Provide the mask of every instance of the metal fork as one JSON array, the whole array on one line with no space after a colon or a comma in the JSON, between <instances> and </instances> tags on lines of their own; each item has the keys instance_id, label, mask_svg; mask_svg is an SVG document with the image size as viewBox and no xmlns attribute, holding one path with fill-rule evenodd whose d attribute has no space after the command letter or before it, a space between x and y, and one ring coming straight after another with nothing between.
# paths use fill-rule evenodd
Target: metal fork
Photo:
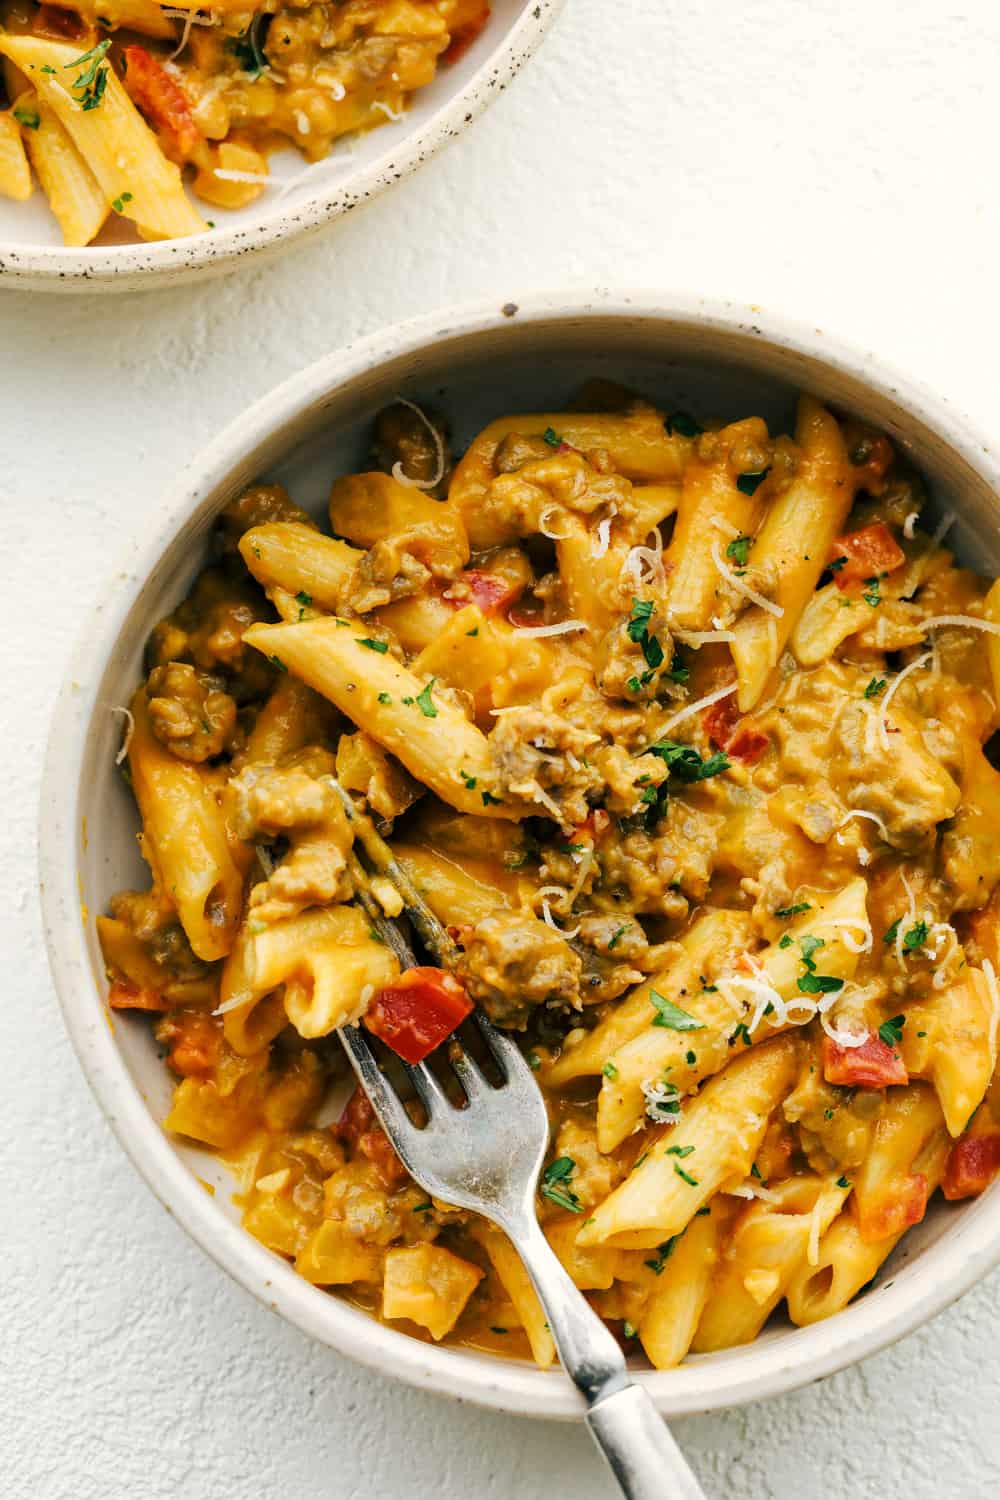
<instances>
[{"instance_id":1,"label":"metal fork","mask_svg":"<svg viewBox=\"0 0 1000 1500\"><path fill-rule=\"evenodd\" d=\"M456 1037L439 1054L447 1057L468 1102L457 1109L427 1064L402 1065L427 1114L426 1126L417 1127L380 1066L359 1025L348 1025L338 1031L355 1071L386 1134L411 1176L431 1195L451 1205L479 1213L502 1228L518 1251L542 1304L563 1365L585 1400L587 1425L628 1500L704 1500L704 1494L646 1391L631 1381L620 1346L569 1277L541 1230L535 1210L536 1183L549 1143L549 1121L542 1095L519 1048L476 1010L473 1017L500 1073L503 1083L495 1088ZM455 946L369 819L335 782L359 841L376 870L395 884L412 924L429 950L450 968ZM372 922L406 969L418 962L399 925L385 917L370 888L367 872L356 855L350 857L358 896Z\"/></svg>"}]
</instances>

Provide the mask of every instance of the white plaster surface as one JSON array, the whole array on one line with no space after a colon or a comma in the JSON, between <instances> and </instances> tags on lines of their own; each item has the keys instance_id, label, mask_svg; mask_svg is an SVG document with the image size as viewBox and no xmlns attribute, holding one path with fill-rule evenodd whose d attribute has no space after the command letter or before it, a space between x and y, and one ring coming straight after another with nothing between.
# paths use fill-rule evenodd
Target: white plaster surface
<instances>
[{"instance_id":1,"label":"white plaster surface","mask_svg":"<svg viewBox=\"0 0 1000 1500\"><path fill-rule=\"evenodd\" d=\"M379 1500L470 1495L480 1500L599 1500L612 1490L583 1432L451 1406L370 1375L304 1339L223 1278L158 1207L118 1150L88 1093L62 1031L43 953L33 885L37 781L49 711L67 655L125 533L146 523L175 467L235 412L289 373L361 332L463 298L516 299L530 289L592 284L680 288L760 302L867 345L936 386L996 433L998 395L1000 208L995 172L1000 7L978 0L572 0L538 59L468 135L384 199L279 262L180 290L99 300L0 295L0 492L5 564L0 641L4 709L0 767L0 928L4 960L0 1201L0 1495L11 1500ZM713 1498L829 1497L974 1500L1000 1481L1000 1352L997 1273L947 1314L894 1349L812 1389L751 1409L682 1421L675 1428Z\"/></svg>"}]
</instances>

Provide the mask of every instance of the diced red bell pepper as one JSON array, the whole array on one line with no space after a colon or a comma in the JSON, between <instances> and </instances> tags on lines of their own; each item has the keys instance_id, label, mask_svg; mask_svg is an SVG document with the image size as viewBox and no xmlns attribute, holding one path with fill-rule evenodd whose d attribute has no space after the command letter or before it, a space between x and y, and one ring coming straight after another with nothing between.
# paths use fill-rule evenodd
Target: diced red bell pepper
<instances>
[{"instance_id":1,"label":"diced red bell pepper","mask_svg":"<svg viewBox=\"0 0 1000 1500\"><path fill-rule=\"evenodd\" d=\"M837 586L842 592L851 584L892 572L905 564L906 556L887 527L879 521L835 539L831 545L830 558L832 564L844 559L833 575Z\"/></svg>"},{"instance_id":2,"label":"diced red bell pepper","mask_svg":"<svg viewBox=\"0 0 1000 1500\"><path fill-rule=\"evenodd\" d=\"M891 1183L891 1194L879 1200L874 1208L867 1213L858 1208L858 1226L863 1240L867 1243L874 1243L902 1233L908 1228L922 1221L925 1214L929 1194L927 1177L922 1173L914 1173Z\"/></svg>"},{"instance_id":3,"label":"diced red bell pepper","mask_svg":"<svg viewBox=\"0 0 1000 1500\"><path fill-rule=\"evenodd\" d=\"M161 148L170 159L180 164L188 160L201 139L201 133L195 121L190 101L178 83L146 49L137 45L129 45L122 50L125 63L124 83L129 96L156 131Z\"/></svg>"},{"instance_id":4,"label":"diced red bell pepper","mask_svg":"<svg viewBox=\"0 0 1000 1500\"><path fill-rule=\"evenodd\" d=\"M218 1065L222 1047L222 1033L218 1022L204 1012L177 1012L158 1025L156 1032L157 1042L169 1048L166 1060L170 1068L181 1077L203 1077L211 1073Z\"/></svg>"},{"instance_id":5,"label":"diced red bell pepper","mask_svg":"<svg viewBox=\"0 0 1000 1500\"><path fill-rule=\"evenodd\" d=\"M473 1010L473 1004L461 982L447 971L429 966L409 969L397 981L383 989L370 1004L364 1018L365 1025L403 1059L412 1064L421 1062L440 1045Z\"/></svg>"},{"instance_id":6,"label":"diced red bell pepper","mask_svg":"<svg viewBox=\"0 0 1000 1500\"><path fill-rule=\"evenodd\" d=\"M443 55L443 63L450 64L457 62L469 49L481 33L490 19L491 11L490 4L484 1L470 21L459 27L452 34L450 43Z\"/></svg>"},{"instance_id":7,"label":"diced red bell pepper","mask_svg":"<svg viewBox=\"0 0 1000 1500\"><path fill-rule=\"evenodd\" d=\"M337 1138L358 1151L372 1163L385 1186L390 1189L400 1186L408 1174L382 1128L376 1122L373 1108L360 1084L355 1089L335 1127Z\"/></svg>"},{"instance_id":8,"label":"diced red bell pepper","mask_svg":"<svg viewBox=\"0 0 1000 1500\"><path fill-rule=\"evenodd\" d=\"M478 606L484 616L489 617L501 614L520 597L524 586L500 575L481 570L470 569L460 575L460 581L467 585L471 594L471 602ZM459 608L463 607L470 601L465 598L451 598L445 595L447 602Z\"/></svg>"},{"instance_id":9,"label":"diced red bell pepper","mask_svg":"<svg viewBox=\"0 0 1000 1500\"><path fill-rule=\"evenodd\" d=\"M861 1046L850 1048L844 1047L828 1036L824 1036L822 1057L824 1078L828 1083L847 1087L882 1088L892 1085L906 1085L909 1081L909 1075L900 1055L877 1036L871 1034Z\"/></svg>"},{"instance_id":10,"label":"diced red bell pepper","mask_svg":"<svg viewBox=\"0 0 1000 1500\"><path fill-rule=\"evenodd\" d=\"M755 726L752 720L740 716L734 694L729 694L702 712L702 722L711 743L731 757L749 765L756 763L771 745L767 734Z\"/></svg>"},{"instance_id":11,"label":"diced red bell pepper","mask_svg":"<svg viewBox=\"0 0 1000 1500\"><path fill-rule=\"evenodd\" d=\"M136 986L126 981L117 980L112 983L108 996L108 1004L112 1009L135 1010L150 1012L163 1012L170 1008L161 993L149 988Z\"/></svg>"},{"instance_id":12,"label":"diced red bell pepper","mask_svg":"<svg viewBox=\"0 0 1000 1500\"><path fill-rule=\"evenodd\" d=\"M946 1199L953 1201L975 1196L985 1190L1000 1169L1000 1131L993 1130L976 1136L965 1135L955 1143L949 1154L942 1186L943 1194Z\"/></svg>"}]
</instances>

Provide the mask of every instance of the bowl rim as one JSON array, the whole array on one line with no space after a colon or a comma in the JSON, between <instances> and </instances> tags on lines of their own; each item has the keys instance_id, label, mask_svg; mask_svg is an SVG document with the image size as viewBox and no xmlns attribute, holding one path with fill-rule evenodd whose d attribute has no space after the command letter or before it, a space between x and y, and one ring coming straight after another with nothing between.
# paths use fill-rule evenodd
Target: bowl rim
<instances>
[{"instance_id":1,"label":"bowl rim","mask_svg":"<svg viewBox=\"0 0 1000 1500\"><path fill-rule=\"evenodd\" d=\"M537 49L567 0L523 0L521 11L459 91L443 102L425 123L390 140L374 160L340 178L334 187L323 189L293 208L273 211L250 225L221 227L197 236L142 243L82 248L0 242L0 288L71 292L153 289L201 272L216 276L234 268L242 258L263 253L274 255L287 243L318 232L328 223L367 202L411 173L450 140L460 135L511 82Z\"/></svg>"},{"instance_id":2,"label":"bowl rim","mask_svg":"<svg viewBox=\"0 0 1000 1500\"><path fill-rule=\"evenodd\" d=\"M151 535L133 544L124 567L109 571L110 598L97 602L81 635L53 714L42 779L39 834L40 890L48 956L65 1024L85 1075L119 1142L162 1205L231 1277L299 1329L368 1367L424 1389L509 1413L552 1418L579 1418L583 1400L560 1370L543 1373L517 1362L422 1343L306 1283L284 1262L223 1215L175 1151L134 1083L112 1035L89 961L77 882L82 759L99 685L127 617L159 559L192 516L256 445L333 392L345 389L380 365L461 336L489 335L513 317L524 327L614 319L662 322L759 338L763 343L864 383L933 431L993 489L1000 489L1000 464L988 440L930 389L822 331L748 305L652 291L626 296L591 290L533 295L518 301L516 314L492 301L437 312L378 331L312 364L240 413L189 463L172 488ZM867 1297L827 1320L770 1342L719 1355L701 1356L672 1371L637 1372L660 1410L670 1416L752 1403L819 1380L889 1345L948 1306L1000 1261L1000 1198L990 1195L956 1213L954 1222L924 1256Z\"/></svg>"}]
</instances>

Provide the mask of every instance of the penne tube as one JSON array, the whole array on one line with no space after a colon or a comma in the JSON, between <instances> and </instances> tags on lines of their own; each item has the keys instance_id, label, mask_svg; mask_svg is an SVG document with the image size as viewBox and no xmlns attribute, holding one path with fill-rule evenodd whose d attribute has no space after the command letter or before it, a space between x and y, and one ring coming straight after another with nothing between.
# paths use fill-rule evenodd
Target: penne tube
<instances>
[{"instance_id":1,"label":"penne tube","mask_svg":"<svg viewBox=\"0 0 1000 1500\"><path fill-rule=\"evenodd\" d=\"M598 1140L602 1151L611 1152L642 1122L647 1105L642 1084L661 1078L684 1095L727 1064L735 1047L746 1045L749 1033L735 1030L746 1014L738 1008L746 993L740 986L728 987L721 973L747 948L745 943L716 952L716 962L707 967L711 978L720 982L714 991L697 986L690 1004L668 983L661 993L697 1021L697 1029L677 1029L659 1024L657 1014L651 1002L641 1032L609 1055L598 1104ZM858 953L845 944L844 933L867 931L866 884L860 877L826 900L816 899L809 913L790 925L783 937L753 956L755 976L790 1004L802 999L797 984L804 971L800 938L820 939L823 973L846 981L854 977L859 961ZM762 1019L751 1038L756 1043L792 1025L793 1021L778 1022L773 1015Z\"/></svg>"},{"instance_id":2,"label":"penne tube","mask_svg":"<svg viewBox=\"0 0 1000 1500\"><path fill-rule=\"evenodd\" d=\"M753 931L752 921L747 913L720 910L704 912L678 940L676 955L672 962L626 995L600 1024L566 1047L546 1075L546 1085L559 1089L581 1077L600 1075L607 1062L630 1040L646 1031L655 1014L650 996L653 990L670 996L683 1008L696 1004L701 988L701 976L716 972L720 966L750 944Z\"/></svg>"},{"instance_id":3,"label":"penne tube","mask_svg":"<svg viewBox=\"0 0 1000 1500\"><path fill-rule=\"evenodd\" d=\"M906 1009L906 1018L899 1049L910 1077L926 1078L934 1087L951 1137L961 1136L989 1087L997 1057L997 1028L1000 1022L986 978L980 969L966 968L957 982Z\"/></svg>"},{"instance_id":4,"label":"penne tube","mask_svg":"<svg viewBox=\"0 0 1000 1500\"><path fill-rule=\"evenodd\" d=\"M763 579L776 614L752 604L733 627L736 638L731 647L739 678L738 702L741 713L753 710L826 565L832 542L842 528L853 503L857 477L849 461L843 437L836 419L813 398L805 395L800 399L796 436L801 452L799 467L785 490L774 500L757 537L752 554L754 577Z\"/></svg>"},{"instance_id":5,"label":"penne tube","mask_svg":"<svg viewBox=\"0 0 1000 1500\"><path fill-rule=\"evenodd\" d=\"M244 763L252 765L273 765L285 756L313 743L322 742L329 732L334 713L328 702L303 683L286 673L282 673L256 719L247 741Z\"/></svg>"},{"instance_id":6,"label":"penne tube","mask_svg":"<svg viewBox=\"0 0 1000 1500\"><path fill-rule=\"evenodd\" d=\"M321 610L335 613L364 553L347 543L324 535L315 529L296 522L274 522L249 529L240 540L239 551L250 573L267 591L276 586L293 596L307 595L305 604L300 599L300 609L311 604Z\"/></svg>"},{"instance_id":7,"label":"penne tube","mask_svg":"<svg viewBox=\"0 0 1000 1500\"><path fill-rule=\"evenodd\" d=\"M768 1200L756 1200L743 1210L722 1254L691 1347L702 1354L747 1343L754 1339L784 1296L794 1273L808 1259L811 1249L818 1258L818 1244L848 1197L849 1187L839 1186L835 1172L819 1176L812 1174L790 1178L767 1186Z\"/></svg>"},{"instance_id":8,"label":"penne tube","mask_svg":"<svg viewBox=\"0 0 1000 1500\"><path fill-rule=\"evenodd\" d=\"M0 110L0 195L18 201L25 201L32 193L31 172L19 121L13 110ZM37 120L37 113L31 109L30 95L26 101L23 95L17 102L15 109L28 119ZM25 126L28 132L37 129L37 124Z\"/></svg>"},{"instance_id":9,"label":"penne tube","mask_svg":"<svg viewBox=\"0 0 1000 1500\"><path fill-rule=\"evenodd\" d=\"M690 1349L710 1292L730 1213L726 1200L717 1195L705 1212L696 1215L681 1236L675 1240L647 1301L638 1325L639 1338L650 1361L656 1369L669 1369L679 1365Z\"/></svg>"},{"instance_id":10,"label":"penne tube","mask_svg":"<svg viewBox=\"0 0 1000 1500\"><path fill-rule=\"evenodd\" d=\"M842 1211L820 1242L816 1264L802 1263L791 1279L787 1294L788 1313L793 1323L803 1326L819 1321L843 1309L874 1277L901 1237L901 1233L876 1241L865 1241L851 1211ZM926 1179L928 1196L935 1190L943 1176L950 1143L943 1126L929 1140L913 1165Z\"/></svg>"},{"instance_id":11,"label":"penne tube","mask_svg":"<svg viewBox=\"0 0 1000 1500\"><path fill-rule=\"evenodd\" d=\"M529 1276L509 1239L496 1228L479 1219L471 1228L472 1235L484 1248L499 1280L511 1302L528 1338L535 1363L542 1369L549 1369L555 1357L555 1344L542 1307Z\"/></svg>"},{"instance_id":12,"label":"penne tube","mask_svg":"<svg viewBox=\"0 0 1000 1500\"><path fill-rule=\"evenodd\" d=\"M416 845L394 842L392 846L396 858L438 919L447 926L471 926L500 909L508 909L510 904L505 893L492 882L478 879L452 860L432 849Z\"/></svg>"},{"instance_id":13,"label":"penne tube","mask_svg":"<svg viewBox=\"0 0 1000 1500\"><path fill-rule=\"evenodd\" d=\"M914 1164L930 1139L937 1139L942 1134L942 1110L934 1090L928 1083L920 1082L892 1090L876 1123L869 1148L853 1179L853 1212L861 1239L866 1243L874 1243L899 1234L922 1219L931 1188L924 1175L915 1169Z\"/></svg>"},{"instance_id":14,"label":"penne tube","mask_svg":"<svg viewBox=\"0 0 1000 1500\"><path fill-rule=\"evenodd\" d=\"M713 617L719 612L718 592L723 580L712 553L719 550L723 556L733 539L753 537L762 509L762 496L741 492L731 460L732 450L769 452L767 425L759 418L748 418L707 436L695 448L684 474L675 528L664 561L667 576L666 609L670 625L689 631L711 630ZM710 450L703 458L702 447Z\"/></svg>"},{"instance_id":15,"label":"penne tube","mask_svg":"<svg viewBox=\"0 0 1000 1500\"><path fill-rule=\"evenodd\" d=\"M154 135L133 104L109 63L102 57L82 61L78 46L37 36L4 33L0 35L0 50L25 74L43 102L51 107L95 178L107 202L154 237L167 238L202 232L207 227L185 195L178 167L165 158ZM92 69L95 77L89 86L77 83ZM94 83L101 79L103 92L98 93Z\"/></svg>"},{"instance_id":16,"label":"penne tube","mask_svg":"<svg viewBox=\"0 0 1000 1500\"><path fill-rule=\"evenodd\" d=\"M51 106L36 96L30 96L40 124L26 139L32 164L67 245L80 246L90 244L100 231L111 212L109 203L92 172L74 145Z\"/></svg>"},{"instance_id":17,"label":"penne tube","mask_svg":"<svg viewBox=\"0 0 1000 1500\"><path fill-rule=\"evenodd\" d=\"M541 437L549 431L567 445L585 452L599 448L607 452L615 469L635 483L677 483L692 447L691 439L667 433L662 414L644 404L639 403L623 413L544 413L501 418L490 424L476 437L457 466L450 487L450 498L464 519L472 546L481 549L504 544L518 537L518 527L486 512L483 504L496 473L493 463L500 443L512 434Z\"/></svg>"},{"instance_id":18,"label":"penne tube","mask_svg":"<svg viewBox=\"0 0 1000 1500\"><path fill-rule=\"evenodd\" d=\"M130 705L134 726L127 756L135 795L143 823L143 844L161 886L174 905L192 948L198 957L210 961L224 957L231 950L240 919L243 896L243 870L249 863L252 851L237 844L234 858L215 782L203 768L181 761L161 745L152 732L145 690L138 690Z\"/></svg>"},{"instance_id":19,"label":"penne tube","mask_svg":"<svg viewBox=\"0 0 1000 1500\"><path fill-rule=\"evenodd\" d=\"M456 809L489 817L523 818L533 809L506 805L495 800L497 781L490 745L481 731L450 703L433 696L432 682L425 683L388 653L366 645L367 636L355 633L356 627L334 617L293 624L253 625L245 632L244 640L318 691L400 760L408 771Z\"/></svg>"},{"instance_id":20,"label":"penne tube","mask_svg":"<svg viewBox=\"0 0 1000 1500\"><path fill-rule=\"evenodd\" d=\"M793 1037L782 1037L751 1048L736 1058L683 1107L678 1123L659 1135L628 1176L597 1209L578 1236L581 1246L604 1244L626 1249L650 1249L680 1232L723 1183L748 1175L773 1111L788 1092L796 1072L799 1046Z\"/></svg>"}]
</instances>

